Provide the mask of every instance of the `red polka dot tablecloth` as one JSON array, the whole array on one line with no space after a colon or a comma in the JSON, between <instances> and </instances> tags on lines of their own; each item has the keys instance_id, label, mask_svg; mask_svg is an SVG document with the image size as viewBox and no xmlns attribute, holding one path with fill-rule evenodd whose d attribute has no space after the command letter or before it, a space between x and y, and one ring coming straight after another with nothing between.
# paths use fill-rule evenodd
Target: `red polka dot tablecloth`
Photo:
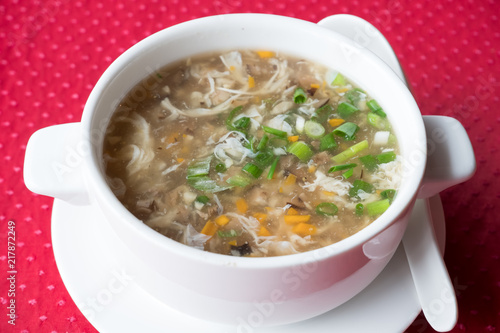
<instances>
[{"instance_id":1,"label":"red polka dot tablecloth","mask_svg":"<svg viewBox=\"0 0 500 333\"><path fill-rule=\"evenodd\" d=\"M362 17L380 29L395 49L423 114L452 116L461 121L470 136L477 158L477 172L473 179L442 193L447 229L447 243L445 259L458 298L459 320L452 332L500 332L500 263L498 213L499 207L500 147L500 2L495 0L483 1L417 1L337 0L283 1L257 0L249 2L234 0L195 1L124 0L112 1L48 0L3 0L0 5L0 211L0 332L96 332L75 305L64 286L55 264L51 241L50 220L53 199L30 193L24 186L22 172L26 143L33 132L46 126L79 120L87 97L101 74L115 58L136 42L157 31L184 21L210 15L239 12L273 13L316 22L329 15L347 13ZM15 326L8 324L9 287L8 272L8 232L13 226L15 222L15 244L16 273L15 295L17 320ZM407 332L434 332L420 315Z\"/></svg>"}]
</instances>

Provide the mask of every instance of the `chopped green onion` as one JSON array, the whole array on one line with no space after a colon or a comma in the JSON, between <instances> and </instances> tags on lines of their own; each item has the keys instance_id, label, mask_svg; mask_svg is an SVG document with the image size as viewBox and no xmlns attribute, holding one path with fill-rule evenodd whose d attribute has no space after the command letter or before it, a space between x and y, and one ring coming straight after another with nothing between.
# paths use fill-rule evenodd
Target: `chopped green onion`
<instances>
[{"instance_id":1,"label":"chopped green onion","mask_svg":"<svg viewBox=\"0 0 500 333\"><path fill-rule=\"evenodd\" d=\"M389 207L390 203L389 199L384 199L382 200L373 202L366 204L366 208L369 215L372 216L376 216L381 214L386 211Z\"/></svg>"},{"instance_id":2,"label":"chopped green onion","mask_svg":"<svg viewBox=\"0 0 500 333\"><path fill-rule=\"evenodd\" d=\"M249 149L253 151L251 152L256 152L256 147L255 147L257 140L258 139L254 136L249 139L249 145L250 145Z\"/></svg>"},{"instance_id":3,"label":"chopped green onion","mask_svg":"<svg viewBox=\"0 0 500 333\"><path fill-rule=\"evenodd\" d=\"M330 132L322 137L320 140L320 145L319 147L320 151L323 151L337 148L337 144L335 140L333 132Z\"/></svg>"},{"instance_id":4,"label":"chopped green onion","mask_svg":"<svg viewBox=\"0 0 500 333\"><path fill-rule=\"evenodd\" d=\"M348 170L341 175L346 179L350 178L353 174L354 170L354 168L352 168Z\"/></svg>"},{"instance_id":5,"label":"chopped green onion","mask_svg":"<svg viewBox=\"0 0 500 333\"><path fill-rule=\"evenodd\" d=\"M268 166L273 162L274 156L274 155L271 149L269 149L262 151L257 153L257 154L254 159L254 163L258 166L262 168L264 168Z\"/></svg>"},{"instance_id":6,"label":"chopped green onion","mask_svg":"<svg viewBox=\"0 0 500 333\"><path fill-rule=\"evenodd\" d=\"M228 238L235 237L239 236L238 232L236 230L232 229L227 231L219 230L217 233L219 237L224 238Z\"/></svg>"},{"instance_id":7,"label":"chopped green onion","mask_svg":"<svg viewBox=\"0 0 500 333\"><path fill-rule=\"evenodd\" d=\"M369 124L378 129L382 130L389 129L390 127L389 123L385 119L374 113L368 113L367 116L367 120Z\"/></svg>"},{"instance_id":8,"label":"chopped green onion","mask_svg":"<svg viewBox=\"0 0 500 333\"><path fill-rule=\"evenodd\" d=\"M323 136L325 132L325 128L319 123L311 120L307 120L305 124L304 130L305 130L306 135L313 139L317 139L322 137Z\"/></svg>"},{"instance_id":9,"label":"chopped green onion","mask_svg":"<svg viewBox=\"0 0 500 333\"><path fill-rule=\"evenodd\" d=\"M397 139L396 136L391 133L389 136L388 143L390 145L394 145L397 143Z\"/></svg>"},{"instance_id":10,"label":"chopped green onion","mask_svg":"<svg viewBox=\"0 0 500 333\"><path fill-rule=\"evenodd\" d=\"M353 182L353 187L350 189L349 194L352 197L358 197L359 191L362 191L366 193L373 193L375 189L374 186L362 180L358 179Z\"/></svg>"},{"instance_id":11,"label":"chopped green onion","mask_svg":"<svg viewBox=\"0 0 500 333\"><path fill-rule=\"evenodd\" d=\"M270 169L267 176L267 180L268 178L269 180L273 178L274 174L280 158L280 156L276 156L272 164L271 165Z\"/></svg>"},{"instance_id":12,"label":"chopped green onion","mask_svg":"<svg viewBox=\"0 0 500 333\"><path fill-rule=\"evenodd\" d=\"M368 101L366 104L371 111L383 118L387 117L386 116L386 114L380 106L376 101L376 100L371 99L373 100Z\"/></svg>"},{"instance_id":13,"label":"chopped green onion","mask_svg":"<svg viewBox=\"0 0 500 333\"><path fill-rule=\"evenodd\" d=\"M231 177L226 180L227 183L233 186L244 187L248 186L252 181L252 179L251 178L247 176L242 174L238 174Z\"/></svg>"},{"instance_id":14,"label":"chopped green onion","mask_svg":"<svg viewBox=\"0 0 500 333\"><path fill-rule=\"evenodd\" d=\"M292 127L295 125L295 114L290 111L286 113L285 116L283 120Z\"/></svg>"},{"instance_id":15,"label":"chopped green onion","mask_svg":"<svg viewBox=\"0 0 500 333\"><path fill-rule=\"evenodd\" d=\"M382 191L380 194L382 198L387 199L392 203L396 194L396 190L392 189L389 189Z\"/></svg>"},{"instance_id":16,"label":"chopped green onion","mask_svg":"<svg viewBox=\"0 0 500 333\"><path fill-rule=\"evenodd\" d=\"M315 210L318 215L327 216L333 216L338 212L338 208L335 204L326 202L324 202L317 205Z\"/></svg>"},{"instance_id":17,"label":"chopped green onion","mask_svg":"<svg viewBox=\"0 0 500 333\"><path fill-rule=\"evenodd\" d=\"M288 148L288 152L294 155L299 158L302 162L305 162L309 160L313 154L312 150L306 143L301 141L299 141L292 143Z\"/></svg>"},{"instance_id":18,"label":"chopped green onion","mask_svg":"<svg viewBox=\"0 0 500 333\"><path fill-rule=\"evenodd\" d=\"M198 190L206 192L213 193L223 191L231 188L231 186L224 186L220 185L214 180L206 176L200 176L196 177L188 178L187 181L190 186Z\"/></svg>"},{"instance_id":19,"label":"chopped green onion","mask_svg":"<svg viewBox=\"0 0 500 333\"><path fill-rule=\"evenodd\" d=\"M388 151L390 152L386 152L376 155L377 160L382 164L384 163L388 163L395 160L396 158L396 154L392 151Z\"/></svg>"},{"instance_id":20,"label":"chopped green onion","mask_svg":"<svg viewBox=\"0 0 500 333\"><path fill-rule=\"evenodd\" d=\"M376 159L373 155L365 155L367 156L360 157L360 160L366 169L371 172L375 171L378 167L378 163Z\"/></svg>"},{"instance_id":21,"label":"chopped green onion","mask_svg":"<svg viewBox=\"0 0 500 333\"><path fill-rule=\"evenodd\" d=\"M288 135L287 136L287 132L276 129L266 126L263 125L262 128L266 133L272 134L276 136L281 138L286 139Z\"/></svg>"},{"instance_id":22,"label":"chopped green onion","mask_svg":"<svg viewBox=\"0 0 500 333\"><path fill-rule=\"evenodd\" d=\"M269 140L269 135L268 137L265 133L264 135L259 143L257 147L257 151L261 151L265 149L267 144Z\"/></svg>"},{"instance_id":23,"label":"chopped green onion","mask_svg":"<svg viewBox=\"0 0 500 333\"><path fill-rule=\"evenodd\" d=\"M196 197L195 201L199 202L203 204L207 204L210 200L209 197L208 197L204 195L200 195Z\"/></svg>"},{"instance_id":24,"label":"chopped green onion","mask_svg":"<svg viewBox=\"0 0 500 333\"><path fill-rule=\"evenodd\" d=\"M329 169L329 173L338 171L345 170L353 168L357 166L357 164L353 163L349 163L351 164L346 164L333 166L333 167Z\"/></svg>"},{"instance_id":25,"label":"chopped green onion","mask_svg":"<svg viewBox=\"0 0 500 333\"><path fill-rule=\"evenodd\" d=\"M371 155L367 155L362 157L360 157L360 160L368 171L372 172L376 170L379 164L387 163L395 160L396 159L396 155L395 153L391 151L392 152L387 152L379 154L375 156Z\"/></svg>"},{"instance_id":26,"label":"chopped green onion","mask_svg":"<svg viewBox=\"0 0 500 333\"><path fill-rule=\"evenodd\" d=\"M360 216L363 215L364 207L364 205L360 203L358 203L355 207L355 211L356 215Z\"/></svg>"},{"instance_id":27,"label":"chopped green onion","mask_svg":"<svg viewBox=\"0 0 500 333\"><path fill-rule=\"evenodd\" d=\"M190 178L204 176L208 176L208 175L210 171L210 164L213 156L209 156L209 157L202 160L196 161L193 162L188 165L187 172L187 176L188 180Z\"/></svg>"},{"instance_id":28,"label":"chopped green onion","mask_svg":"<svg viewBox=\"0 0 500 333\"><path fill-rule=\"evenodd\" d=\"M353 105L349 103L345 102L343 102L339 104L337 110L340 116L344 119L348 118L349 117L356 112L360 110L359 109Z\"/></svg>"},{"instance_id":29,"label":"chopped green onion","mask_svg":"<svg viewBox=\"0 0 500 333\"><path fill-rule=\"evenodd\" d=\"M346 81L343 75L339 73L338 73L334 80L333 81L331 85L334 86L344 86L346 85Z\"/></svg>"},{"instance_id":30,"label":"chopped green onion","mask_svg":"<svg viewBox=\"0 0 500 333\"><path fill-rule=\"evenodd\" d=\"M228 129L229 130L231 131L236 130L232 123L235 116L240 113L243 108L243 106L238 106L236 107L230 111L230 113L227 119L226 120L226 125Z\"/></svg>"},{"instance_id":31,"label":"chopped green onion","mask_svg":"<svg viewBox=\"0 0 500 333\"><path fill-rule=\"evenodd\" d=\"M333 108L331 105L327 104L325 104L325 105L316 110L312 116L311 119L317 122L322 123L326 122L326 119L327 121L329 115L333 113Z\"/></svg>"},{"instance_id":32,"label":"chopped green onion","mask_svg":"<svg viewBox=\"0 0 500 333\"><path fill-rule=\"evenodd\" d=\"M236 130L244 131L247 130L250 125L250 118L248 117L243 117L235 121L233 125Z\"/></svg>"},{"instance_id":33,"label":"chopped green onion","mask_svg":"<svg viewBox=\"0 0 500 333\"><path fill-rule=\"evenodd\" d=\"M286 139L275 137L273 138L270 138L269 142L270 146L274 147L275 148L284 147L290 142Z\"/></svg>"},{"instance_id":34,"label":"chopped green onion","mask_svg":"<svg viewBox=\"0 0 500 333\"><path fill-rule=\"evenodd\" d=\"M351 122L345 122L334 130L333 132L335 135L343 137L346 140L354 140L356 132L359 130L359 127L355 124Z\"/></svg>"},{"instance_id":35,"label":"chopped green onion","mask_svg":"<svg viewBox=\"0 0 500 333\"><path fill-rule=\"evenodd\" d=\"M251 175L255 178L259 178L263 171L263 170L256 165L251 163L247 163L242 169L242 170Z\"/></svg>"},{"instance_id":36,"label":"chopped green onion","mask_svg":"<svg viewBox=\"0 0 500 333\"><path fill-rule=\"evenodd\" d=\"M220 163L215 166L215 168L216 172L221 173L226 171L227 169L224 163Z\"/></svg>"},{"instance_id":37,"label":"chopped green onion","mask_svg":"<svg viewBox=\"0 0 500 333\"><path fill-rule=\"evenodd\" d=\"M352 146L340 153L336 155L331 158L334 162L338 163L342 163L346 161L355 156L365 149L369 147L367 139Z\"/></svg>"},{"instance_id":38,"label":"chopped green onion","mask_svg":"<svg viewBox=\"0 0 500 333\"><path fill-rule=\"evenodd\" d=\"M307 99L307 95L305 91L300 87L299 87L295 89L294 95L293 97L294 103L299 104L300 104L304 103Z\"/></svg>"},{"instance_id":39,"label":"chopped green onion","mask_svg":"<svg viewBox=\"0 0 500 333\"><path fill-rule=\"evenodd\" d=\"M355 88L345 93L345 97L350 101L352 105L357 106L362 97L366 96L365 92L362 90L358 88Z\"/></svg>"}]
</instances>

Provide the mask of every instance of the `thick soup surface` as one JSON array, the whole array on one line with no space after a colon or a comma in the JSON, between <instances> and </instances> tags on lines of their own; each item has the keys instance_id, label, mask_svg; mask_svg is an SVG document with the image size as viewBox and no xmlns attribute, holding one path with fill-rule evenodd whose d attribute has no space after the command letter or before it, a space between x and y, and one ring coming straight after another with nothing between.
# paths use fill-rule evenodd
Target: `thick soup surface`
<instances>
[{"instance_id":1,"label":"thick soup surface","mask_svg":"<svg viewBox=\"0 0 500 333\"><path fill-rule=\"evenodd\" d=\"M138 218L152 228L168 237L192 247L221 254L258 257L284 255L312 250L340 241L367 226L390 206L401 181L402 158L398 154L397 142L383 109L360 88L354 86L342 74L309 61L267 51L250 51L246 50L199 56L161 69L137 85L118 106L107 129L104 145L104 157L108 183L119 200Z\"/></svg>"}]
</instances>

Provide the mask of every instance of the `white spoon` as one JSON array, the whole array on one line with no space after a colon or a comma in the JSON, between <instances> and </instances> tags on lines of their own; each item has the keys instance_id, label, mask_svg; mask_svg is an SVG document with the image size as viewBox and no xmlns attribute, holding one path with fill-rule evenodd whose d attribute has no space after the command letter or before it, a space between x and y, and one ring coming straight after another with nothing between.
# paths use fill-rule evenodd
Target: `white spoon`
<instances>
[{"instance_id":1,"label":"white spoon","mask_svg":"<svg viewBox=\"0 0 500 333\"><path fill-rule=\"evenodd\" d=\"M462 126L454 118L442 117L424 117L427 132L432 134L432 129L439 129L451 143L452 139L465 138L467 142L462 142L465 150L450 158L449 151L433 152L433 158L429 159L426 168L426 177L441 176L442 182L425 184L419 194L422 199L417 200L410 221L403 240L405 250L419 300L428 323L437 331L444 332L451 330L455 326L457 319L457 305L454 290L434 235L428 198L451 186L459 183L471 177L475 169L475 162L471 144L466 134L459 131L464 131ZM350 15L334 15L324 19L317 24L341 34L353 40L379 57L407 84L402 69L392 48L383 35L376 28L366 21L358 17ZM469 161L460 167L454 161L457 155L464 161ZM446 142L440 147L446 151Z\"/></svg>"}]
</instances>

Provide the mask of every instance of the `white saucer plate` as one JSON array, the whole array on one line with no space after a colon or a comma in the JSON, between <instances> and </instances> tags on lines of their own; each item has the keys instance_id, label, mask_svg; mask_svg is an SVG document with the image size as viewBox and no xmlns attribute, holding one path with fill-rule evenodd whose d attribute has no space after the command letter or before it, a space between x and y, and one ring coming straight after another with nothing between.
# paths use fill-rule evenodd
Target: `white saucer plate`
<instances>
[{"instance_id":1,"label":"white saucer plate","mask_svg":"<svg viewBox=\"0 0 500 333\"><path fill-rule=\"evenodd\" d=\"M133 256L110 227L97 206L75 206L55 199L52 214L52 239L56 263L66 288L78 307L94 327L101 333L153 332L198 333L272 333L335 332L403 332L415 319L421 310L403 247L399 246L394 256L384 270L366 289L349 301L339 307L320 316L295 324L268 328L253 326L243 322L238 326L228 326L197 319L179 312L160 302L152 295L140 287L140 280L134 277L134 267L143 267ZM439 196L434 196L430 201L436 235L441 248L444 249L445 229L443 209ZM423 202L418 200L412 216L417 216L417 210L423 208ZM116 258L125 254L127 259L126 264Z\"/></svg>"}]
</instances>

